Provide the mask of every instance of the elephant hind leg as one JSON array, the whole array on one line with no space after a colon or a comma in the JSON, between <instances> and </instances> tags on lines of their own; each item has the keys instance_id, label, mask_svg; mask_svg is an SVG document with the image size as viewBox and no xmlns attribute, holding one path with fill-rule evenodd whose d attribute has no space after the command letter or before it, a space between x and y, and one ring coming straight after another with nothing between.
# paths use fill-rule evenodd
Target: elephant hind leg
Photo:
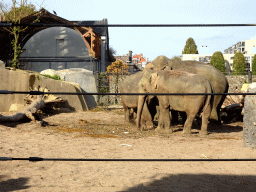
<instances>
[{"instance_id":1,"label":"elephant hind leg","mask_svg":"<svg viewBox=\"0 0 256 192\"><path fill-rule=\"evenodd\" d=\"M202 122L200 134L202 135L206 135L208 134L207 130L209 118L211 113L211 109L210 105L209 105L202 114L202 118L201 116Z\"/></svg>"},{"instance_id":2,"label":"elephant hind leg","mask_svg":"<svg viewBox=\"0 0 256 192\"><path fill-rule=\"evenodd\" d=\"M191 134L191 130L194 118L195 118L196 114L187 114L187 118L185 122L183 130L183 134Z\"/></svg>"},{"instance_id":3,"label":"elephant hind leg","mask_svg":"<svg viewBox=\"0 0 256 192\"><path fill-rule=\"evenodd\" d=\"M218 111L217 107L213 107L211 112L210 117L212 120L218 121L219 120L219 116L217 111Z\"/></svg>"}]
</instances>

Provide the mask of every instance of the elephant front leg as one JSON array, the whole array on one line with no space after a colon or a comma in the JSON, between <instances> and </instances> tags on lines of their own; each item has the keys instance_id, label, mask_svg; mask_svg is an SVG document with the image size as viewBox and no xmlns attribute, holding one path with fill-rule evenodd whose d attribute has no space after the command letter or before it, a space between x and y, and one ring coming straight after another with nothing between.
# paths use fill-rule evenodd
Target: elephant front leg
<instances>
[{"instance_id":1,"label":"elephant front leg","mask_svg":"<svg viewBox=\"0 0 256 192\"><path fill-rule=\"evenodd\" d=\"M165 107L160 105L159 107L160 111L159 117L158 126L156 130L158 132L162 132L171 133L173 132L171 126L171 122L170 118L169 107Z\"/></svg>"},{"instance_id":2,"label":"elephant front leg","mask_svg":"<svg viewBox=\"0 0 256 192\"><path fill-rule=\"evenodd\" d=\"M130 122L130 111L128 107L124 105L123 107L124 111L124 115L125 119L126 122Z\"/></svg>"}]
</instances>

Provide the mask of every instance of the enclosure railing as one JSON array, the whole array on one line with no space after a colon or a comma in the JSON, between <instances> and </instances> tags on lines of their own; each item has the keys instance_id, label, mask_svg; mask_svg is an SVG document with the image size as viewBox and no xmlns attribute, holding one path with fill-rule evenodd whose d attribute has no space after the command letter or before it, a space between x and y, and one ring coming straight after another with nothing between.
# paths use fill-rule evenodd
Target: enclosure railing
<instances>
[{"instance_id":1,"label":"enclosure railing","mask_svg":"<svg viewBox=\"0 0 256 192\"><path fill-rule=\"evenodd\" d=\"M100 25L96 24L92 25L84 24L75 25L63 24L46 24L40 23L22 24L4 23L0 23L0 27L26 26L35 27L75 27L79 26L90 27L237 27L256 26L256 24L145 24L147 25L139 24L112 24ZM216 162L225 161L256 161L256 159L84 159L62 158L48 158L36 157L22 158L4 157L0 157L0 161L26 160L27 161L137 161L135 162L144 161L148 162L157 161L170 161L168 162L187 161L193 162L202 161L218 161ZM66 92L52 92L30 91L18 91L0 90L0 94L19 94L42 95L46 94L65 95L160 95L158 96L165 95L171 95L175 96L182 95L229 95L256 95L256 93L88 93Z\"/></svg>"}]
</instances>

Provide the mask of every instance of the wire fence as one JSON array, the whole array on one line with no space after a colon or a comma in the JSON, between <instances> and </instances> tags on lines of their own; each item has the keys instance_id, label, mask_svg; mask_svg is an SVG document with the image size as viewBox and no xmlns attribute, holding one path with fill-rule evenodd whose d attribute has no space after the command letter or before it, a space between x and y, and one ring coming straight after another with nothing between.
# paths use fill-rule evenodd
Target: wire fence
<instances>
[{"instance_id":1,"label":"wire fence","mask_svg":"<svg viewBox=\"0 0 256 192\"><path fill-rule=\"evenodd\" d=\"M30 161L34 162L41 161L82 161L91 162L95 161L100 162L104 161L105 162L121 162L119 161L126 162L224 162L241 161L239 162L246 161L256 161L256 159L85 159L81 158L77 159L69 158L44 158L38 157L20 158L4 157L0 157L0 161Z\"/></svg>"},{"instance_id":2,"label":"wire fence","mask_svg":"<svg viewBox=\"0 0 256 192\"><path fill-rule=\"evenodd\" d=\"M256 95L256 93L86 93L68 92L50 92L32 91L16 91L0 90L0 95L3 94L21 94L40 95L50 94L55 95L132 95L150 95L163 96L170 95L177 96L188 95L192 96L201 95L245 95L243 96L250 95Z\"/></svg>"},{"instance_id":3,"label":"wire fence","mask_svg":"<svg viewBox=\"0 0 256 192\"><path fill-rule=\"evenodd\" d=\"M0 23L0 27L9 27L20 26L39 27L247 27L256 26L256 24L103 24L105 25L101 24L54 24L34 23L26 24L8 23Z\"/></svg>"},{"instance_id":4,"label":"wire fence","mask_svg":"<svg viewBox=\"0 0 256 192\"><path fill-rule=\"evenodd\" d=\"M91 25L87 24L78 24L74 25L66 24L53 24L35 23L25 24L5 23L1 22L0 27L28 26L31 27L247 27L256 26L256 24L107 24L103 25L95 24ZM22 158L4 157L0 157L0 161L30 161L34 162L41 161L98 161L96 162L102 161L106 162L110 161L143 162L202 162L204 161L209 162L217 161L216 162L230 161L228 162L237 161L245 161L249 162L252 161L256 161L256 159L84 159L62 158L48 158L36 157ZM250 95L256 95L256 93L88 93L66 92L52 92L30 91L18 91L0 90L0 94L19 94L42 95L48 94L59 95L154 95L158 96L165 95L171 95L175 96L188 95L194 96L199 95L245 95L243 96ZM82 59L80 58L74 58L77 59Z\"/></svg>"}]
</instances>

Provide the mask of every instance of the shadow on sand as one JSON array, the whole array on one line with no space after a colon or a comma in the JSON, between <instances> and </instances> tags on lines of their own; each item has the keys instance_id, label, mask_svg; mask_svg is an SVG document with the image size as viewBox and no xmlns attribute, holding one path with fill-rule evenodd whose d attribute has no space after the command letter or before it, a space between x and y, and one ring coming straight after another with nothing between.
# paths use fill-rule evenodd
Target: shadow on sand
<instances>
[{"instance_id":1,"label":"shadow on sand","mask_svg":"<svg viewBox=\"0 0 256 192\"><path fill-rule=\"evenodd\" d=\"M179 192L184 191L197 192L207 191L212 192L216 191L221 192L227 192L231 191L242 192L247 192L255 191L256 187L256 176L252 176L224 175L199 174L196 175L191 174L180 174L176 175L170 175L159 180L154 179L156 176L152 177L152 182L140 184L131 188L122 191L129 192L157 192L168 191Z\"/></svg>"},{"instance_id":2,"label":"shadow on sand","mask_svg":"<svg viewBox=\"0 0 256 192\"><path fill-rule=\"evenodd\" d=\"M29 179L30 178L23 178L23 177L16 179L9 179L5 181L1 181L4 176L0 176L0 191L6 192L22 190L27 189L30 187L25 185L28 183Z\"/></svg>"}]
</instances>

